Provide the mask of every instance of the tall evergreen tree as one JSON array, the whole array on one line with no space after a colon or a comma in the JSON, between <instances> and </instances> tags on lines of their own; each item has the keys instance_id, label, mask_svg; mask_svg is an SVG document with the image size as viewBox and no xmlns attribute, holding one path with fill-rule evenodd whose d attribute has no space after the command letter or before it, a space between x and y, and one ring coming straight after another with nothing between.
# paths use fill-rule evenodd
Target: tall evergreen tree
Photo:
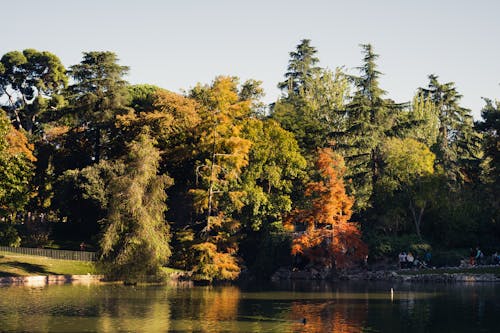
<instances>
[{"instance_id":1,"label":"tall evergreen tree","mask_svg":"<svg viewBox=\"0 0 500 333\"><path fill-rule=\"evenodd\" d=\"M278 88L282 89L285 94L287 99L290 99L304 92L308 89L307 79L312 77L320 68L316 66L319 60L316 56L317 51L315 47L311 46L309 39L303 39L297 47L295 51L290 52L290 58L287 72L285 75L285 81L279 83Z\"/></svg>"},{"instance_id":2,"label":"tall evergreen tree","mask_svg":"<svg viewBox=\"0 0 500 333\"><path fill-rule=\"evenodd\" d=\"M117 56L112 52L85 52L81 63L70 67L69 74L74 82L68 89L68 99L70 103L70 112L73 124L77 132L84 131L92 145L90 160L97 164L102 157L106 157L109 149L110 134L116 114L125 113L128 100L128 83L123 78L128 72L128 67L119 65Z\"/></svg>"},{"instance_id":3,"label":"tall evergreen tree","mask_svg":"<svg viewBox=\"0 0 500 333\"><path fill-rule=\"evenodd\" d=\"M277 85L283 90L283 95L272 107L271 117L275 120L285 129L293 133L304 155L312 164L317 148L330 146L333 134L343 130L345 125L345 116L341 111L348 98L350 85L347 77L339 67L335 72L315 66L319 60L315 57L316 49L310 45L310 40L303 40L297 47L296 51L290 53L288 72L284 75L286 80Z\"/></svg>"},{"instance_id":4,"label":"tall evergreen tree","mask_svg":"<svg viewBox=\"0 0 500 333\"><path fill-rule=\"evenodd\" d=\"M460 106L459 103L462 96L458 93L454 83L450 82L442 84L438 80L438 76L434 75L429 75L429 83L427 88L420 88L421 92L433 102L437 110L439 120L437 142L432 148L433 151L436 155L436 166L443 170L447 177L451 185L457 185L477 178L480 149L480 138L473 126L473 121L469 110Z\"/></svg>"},{"instance_id":5,"label":"tall evergreen tree","mask_svg":"<svg viewBox=\"0 0 500 333\"><path fill-rule=\"evenodd\" d=\"M391 135L399 117L398 112L402 107L389 100L382 97L387 93L379 87L379 79L381 74L377 69L376 60L379 56L374 53L371 44L361 45L364 55L364 64L359 68L361 76L353 77L356 89L351 101L346 107L348 127L344 134L346 143L341 142L340 149L344 150L348 172L347 177L352 178L357 205L357 210L364 210L372 205L373 188L381 173L383 162L380 148L386 138Z\"/></svg>"}]
</instances>

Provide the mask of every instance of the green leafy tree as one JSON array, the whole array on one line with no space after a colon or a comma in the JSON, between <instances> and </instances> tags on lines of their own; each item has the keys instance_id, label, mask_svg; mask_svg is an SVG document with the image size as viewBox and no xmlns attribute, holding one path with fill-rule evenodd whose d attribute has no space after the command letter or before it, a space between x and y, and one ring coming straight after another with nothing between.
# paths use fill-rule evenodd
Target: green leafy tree
<instances>
[{"instance_id":1,"label":"green leafy tree","mask_svg":"<svg viewBox=\"0 0 500 333\"><path fill-rule=\"evenodd\" d=\"M242 200L244 205L240 212L236 215L238 220L242 222L242 238L240 244L240 252L246 264L254 274L263 277L268 277L289 260L289 236L282 227L283 217L292 210L298 194L298 189L302 188L306 173L306 160L301 154L293 134L281 128L277 122L270 120L248 119L244 124L241 135L252 142L249 154L249 163L241 175L241 187L245 195Z\"/></svg>"},{"instance_id":2,"label":"green leafy tree","mask_svg":"<svg viewBox=\"0 0 500 333\"><path fill-rule=\"evenodd\" d=\"M33 165L32 163L35 159L32 154L33 146L27 143L27 139L24 134L13 127L4 111L0 110L0 216L10 219L14 218L15 213L23 211L24 207L28 202L31 190L29 185L33 175Z\"/></svg>"},{"instance_id":3,"label":"green leafy tree","mask_svg":"<svg viewBox=\"0 0 500 333\"><path fill-rule=\"evenodd\" d=\"M110 161L102 160L99 163L88 166L82 169L72 169L64 171L62 175L58 177L54 184L53 196L51 199L51 208L57 212L61 219L65 220L74 225L83 239L89 239L98 234L100 229L98 222L106 216L109 205L109 192L113 182L119 175L123 174L124 164Z\"/></svg>"},{"instance_id":4,"label":"green leafy tree","mask_svg":"<svg viewBox=\"0 0 500 333\"><path fill-rule=\"evenodd\" d=\"M10 118L17 129L26 130L29 134L36 130L40 129L39 118L44 112L56 109L64 105L64 101L61 95L62 89L66 87L68 80L66 74L66 70L57 56L49 52L45 51L41 52L33 49L27 49L22 52L16 51L9 52L2 56L0 60L0 97L6 96L6 104L2 105L7 112Z\"/></svg>"},{"instance_id":5,"label":"green leafy tree","mask_svg":"<svg viewBox=\"0 0 500 333\"><path fill-rule=\"evenodd\" d=\"M436 144L439 131L439 121L437 108L429 96L426 98L422 92L418 92L413 98L409 112L407 122L412 124L409 129L408 137L410 137L427 145L429 148Z\"/></svg>"},{"instance_id":6,"label":"green leafy tree","mask_svg":"<svg viewBox=\"0 0 500 333\"><path fill-rule=\"evenodd\" d=\"M421 229L424 213L434 199L436 192L436 183L433 176L434 172L434 162L435 156L425 144L409 138L405 139L389 138L385 142L381 150L385 166L382 174L377 184L377 192L382 193L389 193L388 201L395 200L406 204L413 222L417 236L422 239Z\"/></svg>"},{"instance_id":7,"label":"green leafy tree","mask_svg":"<svg viewBox=\"0 0 500 333\"><path fill-rule=\"evenodd\" d=\"M263 121L255 119L250 119L244 124L242 135L252 143L249 154L249 164L241 174L242 188L246 194L243 200L245 206L242 211L240 220L250 229L256 231L265 226L276 222L281 224L281 218L291 210L293 202L292 197L294 189L305 177L306 162L300 151L296 141L291 133L281 128L278 123L272 120Z\"/></svg>"},{"instance_id":8,"label":"green leafy tree","mask_svg":"<svg viewBox=\"0 0 500 333\"><path fill-rule=\"evenodd\" d=\"M166 198L165 190L172 182L168 175L157 175L161 153L154 147L154 142L148 134L141 134L137 139L129 144L129 153L122 161L124 165L124 173L114 178L109 191L109 200L107 212L107 216L103 221L103 232L100 244L101 262L110 277L132 281L145 278L149 275L158 275L161 267L166 264L171 252L169 244L170 238L170 231L164 217L166 206L165 202Z\"/></svg>"}]
</instances>

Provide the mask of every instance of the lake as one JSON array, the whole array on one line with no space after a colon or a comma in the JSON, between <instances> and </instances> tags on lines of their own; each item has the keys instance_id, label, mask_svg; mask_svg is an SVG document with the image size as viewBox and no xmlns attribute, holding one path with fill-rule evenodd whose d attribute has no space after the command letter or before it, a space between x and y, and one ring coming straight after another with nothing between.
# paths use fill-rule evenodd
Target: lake
<instances>
[{"instance_id":1,"label":"lake","mask_svg":"<svg viewBox=\"0 0 500 333\"><path fill-rule=\"evenodd\" d=\"M54 285L36 287L18 286L0 286L0 332L7 332L169 332L385 332L500 332L500 284L415 284L365 283L320 283L302 282L257 286L220 286L208 287L172 286L125 286L116 284Z\"/></svg>"}]
</instances>

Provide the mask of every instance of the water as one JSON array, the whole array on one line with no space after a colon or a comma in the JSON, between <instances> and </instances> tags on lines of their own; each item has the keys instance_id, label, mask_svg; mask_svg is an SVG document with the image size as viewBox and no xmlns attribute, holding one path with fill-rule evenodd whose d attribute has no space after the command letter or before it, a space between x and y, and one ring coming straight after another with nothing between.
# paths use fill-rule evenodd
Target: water
<instances>
[{"instance_id":1,"label":"water","mask_svg":"<svg viewBox=\"0 0 500 333\"><path fill-rule=\"evenodd\" d=\"M245 287L226 286L208 287L144 286L130 287L119 285L56 285L35 287L17 286L0 286L0 332L183 332L405 332L500 332L500 284L442 284L398 285L383 283L291 283L278 285Z\"/></svg>"}]
</instances>

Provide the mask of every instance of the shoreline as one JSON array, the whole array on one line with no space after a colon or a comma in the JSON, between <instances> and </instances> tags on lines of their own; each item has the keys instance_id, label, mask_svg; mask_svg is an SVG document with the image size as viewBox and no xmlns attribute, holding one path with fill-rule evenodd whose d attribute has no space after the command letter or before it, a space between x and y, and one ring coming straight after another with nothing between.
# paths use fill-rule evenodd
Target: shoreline
<instances>
[{"instance_id":1,"label":"shoreline","mask_svg":"<svg viewBox=\"0 0 500 333\"><path fill-rule=\"evenodd\" d=\"M495 283L500 282L500 275L493 273L465 273L461 272L451 273L424 273L420 274L417 272L410 274L400 274L396 271L376 271L372 272L365 272L354 274L341 275L339 278L342 280L357 281L381 281L404 282L427 283L454 283L487 282L491 282Z\"/></svg>"},{"instance_id":2,"label":"shoreline","mask_svg":"<svg viewBox=\"0 0 500 333\"><path fill-rule=\"evenodd\" d=\"M403 270L393 269L369 270L364 270L336 272L326 269L310 268L307 270L296 271L286 267L280 268L270 279L275 282L284 280L293 281L298 280L314 281L312 280L323 281L379 281L428 283L429 282L449 283L476 282L500 282L500 267L496 266L481 266L473 268L453 267L446 267L434 269L418 270Z\"/></svg>"},{"instance_id":3,"label":"shoreline","mask_svg":"<svg viewBox=\"0 0 500 333\"><path fill-rule=\"evenodd\" d=\"M69 283L76 284L86 284L99 283L104 282L104 275L96 275L86 274L84 275L46 275L24 276L14 276L0 277L0 286L5 285L17 285L36 286L40 286L56 284L65 284Z\"/></svg>"}]
</instances>

